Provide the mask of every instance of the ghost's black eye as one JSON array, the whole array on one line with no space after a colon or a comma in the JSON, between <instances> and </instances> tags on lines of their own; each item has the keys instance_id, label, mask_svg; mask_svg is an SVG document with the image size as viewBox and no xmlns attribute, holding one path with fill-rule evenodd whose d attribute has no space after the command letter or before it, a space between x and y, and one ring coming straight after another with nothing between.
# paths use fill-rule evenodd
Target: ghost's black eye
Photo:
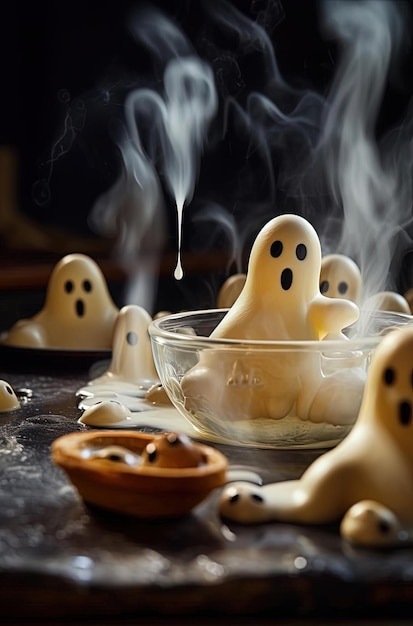
<instances>
[{"instance_id":1,"label":"ghost's black eye","mask_svg":"<svg viewBox=\"0 0 413 626\"><path fill-rule=\"evenodd\" d=\"M109 460L116 462L120 462L124 461L124 457L117 453L112 453L105 457Z\"/></svg>"},{"instance_id":2,"label":"ghost's black eye","mask_svg":"<svg viewBox=\"0 0 413 626\"><path fill-rule=\"evenodd\" d=\"M386 385L391 385L394 383L395 379L395 373L393 368L386 368L384 372L383 378Z\"/></svg>"},{"instance_id":3,"label":"ghost's black eye","mask_svg":"<svg viewBox=\"0 0 413 626\"><path fill-rule=\"evenodd\" d=\"M343 295L348 291L348 284L345 282L343 281L339 283L338 288L339 293Z\"/></svg>"},{"instance_id":4,"label":"ghost's black eye","mask_svg":"<svg viewBox=\"0 0 413 626\"><path fill-rule=\"evenodd\" d=\"M399 417L401 424L405 425L409 425L411 421L412 415L412 408L410 402L406 401L404 401L400 403L399 408Z\"/></svg>"},{"instance_id":5,"label":"ghost's black eye","mask_svg":"<svg viewBox=\"0 0 413 626\"><path fill-rule=\"evenodd\" d=\"M73 291L74 287L74 285L72 281L71 280L67 280L64 285L64 289L66 293L70 293Z\"/></svg>"},{"instance_id":6,"label":"ghost's black eye","mask_svg":"<svg viewBox=\"0 0 413 626\"><path fill-rule=\"evenodd\" d=\"M10 395L14 395L13 392L12 388L8 385L7 384L5 388L6 390Z\"/></svg>"},{"instance_id":7,"label":"ghost's black eye","mask_svg":"<svg viewBox=\"0 0 413 626\"><path fill-rule=\"evenodd\" d=\"M305 259L307 255L307 246L306 248L305 244L298 244L296 248L296 255L297 259L301 261Z\"/></svg>"},{"instance_id":8,"label":"ghost's black eye","mask_svg":"<svg viewBox=\"0 0 413 626\"><path fill-rule=\"evenodd\" d=\"M380 533L385 534L389 533L390 531L390 527L389 523L385 520L380 520L378 526Z\"/></svg>"},{"instance_id":9,"label":"ghost's black eye","mask_svg":"<svg viewBox=\"0 0 413 626\"><path fill-rule=\"evenodd\" d=\"M83 288L85 292L89 292L88 293L92 291L92 283L88 280L84 280L83 283Z\"/></svg>"},{"instance_id":10,"label":"ghost's black eye","mask_svg":"<svg viewBox=\"0 0 413 626\"><path fill-rule=\"evenodd\" d=\"M272 243L270 251L272 257L276 258L280 256L283 250L283 245L281 241L277 240Z\"/></svg>"},{"instance_id":11,"label":"ghost's black eye","mask_svg":"<svg viewBox=\"0 0 413 626\"><path fill-rule=\"evenodd\" d=\"M329 282L326 280L325 280L321 282L320 287L320 291L321 293L325 293L328 291L329 287Z\"/></svg>"},{"instance_id":12,"label":"ghost's black eye","mask_svg":"<svg viewBox=\"0 0 413 626\"><path fill-rule=\"evenodd\" d=\"M251 495L251 499L259 503L263 503L264 501L264 499L260 494L254 493L252 494Z\"/></svg>"},{"instance_id":13,"label":"ghost's black eye","mask_svg":"<svg viewBox=\"0 0 413 626\"><path fill-rule=\"evenodd\" d=\"M138 337L136 333L131 331L129 332L128 332L126 336L126 340L129 345L136 345L138 341Z\"/></svg>"}]
</instances>

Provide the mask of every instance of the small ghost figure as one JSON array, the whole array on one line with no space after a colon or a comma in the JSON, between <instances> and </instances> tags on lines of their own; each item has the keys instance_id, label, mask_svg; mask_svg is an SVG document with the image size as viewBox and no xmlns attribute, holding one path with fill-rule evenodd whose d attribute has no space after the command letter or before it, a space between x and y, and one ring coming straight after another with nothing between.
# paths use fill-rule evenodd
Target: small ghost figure
<instances>
[{"instance_id":1,"label":"small ghost figure","mask_svg":"<svg viewBox=\"0 0 413 626\"><path fill-rule=\"evenodd\" d=\"M89 383L87 387L88 392L113 391L128 395L133 393L142 395L159 380L154 363L150 340L148 333L148 327L152 319L149 313L142 307L138 305L126 305L120 310L114 323L112 357L110 364L106 372Z\"/></svg>"},{"instance_id":2,"label":"small ghost figure","mask_svg":"<svg viewBox=\"0 0 413 626\"><path fill-rule=\"evenodd\" d=\"M316 231L308 221L301 217L289 214L274 218L263 227L252 246L245 285L240 295L210 336L214 339L318 341L332 334L338 336L344 328L358 319L359 311L357 305L350 300L326 297L320 293L319 284L321 260L321 246ZM316 352L283 351L275 355L255 350L251 347L243 353L211 349L202 352L198 364L185 374L181 382L186 409L190 411L200 410L213 415L221 414L230 420L262 418L281 419L294 410L299 418L345 424L354 421L359 407L364 381L355 378L351 399L347 391L347 383L343 384L337 376L324 377L321 370L320 357Z\"/></svg>"},{"instance_id":3,"label":"small ghost figure","mask_svg":"<svg viewBox=\"0 0 413 626\"><path fill-rule=\"evenodd\" d=\"M411 315L411 311L409 303L404 296L396 292L390 291L382 291L369 297L364 304L365 309L386 311L395 312Z\"/></svg>"},{"instance_id":4,"label":"small ghost figure","mask_svg":"<svg viewBox=\"0 0 413 626\"><path fill-rule=\"evenodd\" d=\"M359 305L360 303L362 291L362 278L360 270L358 266L349 256L339 254L324 255L321 262L320 283L320 292L328 297L349 299Z\"/></svg>"},{"instance_id":5,"label":"small ghost figure","mask_svg":"<svg viewBox=\"0 0 413 626\"><path fill-rule=\"evenodd\" d=\"M74 349L82 350L95 349L111 349L114 322L118 313L118 309L112 300L104 277L98 265L88 256L81 254L71 254L62 258L54 268L48 283L44 307L33 318L20 320L4 335L3 342L9 345L28 347Z\"/></svg>"},{"instance_id":6,"label":"small ghost figure","mask_svg":"<svg viewBox=\"0 0 413 626\"><path fill-rule=\"evenodd\" d=\"M78 421L86 425L97 426L108 426L131 419L131 411L123 404L115 400L106 400L104 401L98 401L93 405L87 408L80 417Z\"/></svg>"},{"instance_id":7,"label":"small ghost figure","mask_svg":"<svg viewBox=\"0 0 413 626\"><path fill-rule=\"evenodd\" d=\"M204 453L201 448L186 435L169 432L154 437L152 441L147 444L142 454L143 460L143 467L147 466L167 468L181 468L198 467L206 463L206 458Z\"/></svg>"},{"instance_id":8,"label":"small ghost figure","mask_svg":"<svg viewBox=\"0 0 413 626\"><path fill-rule=\"evenodd\" d=\"M238 297L242 290L245 284L246 280L246 274L242 273L238 273L229 277L223 284L218 292L217 303L217 308L230 308L234 303Z\"/></svg>"},{"instance_id":9,"label":"small ghost figure","mask_svg":"<svg viewBox=\"0 0 413 626\"><path fill-rule=\"evenodd\" d=\"M145 400L149 402L154 405L167 406L172 406L172 402L169 397L164 387L161 383L156 383L151 387L149 388L145 395Z\"/></svg>"},{"instance_id":10,"label":"small ghost figure","mask_svg":"<svg viewBox=\"0 0 413 626\"><path fill-rule=\"evenodd\" d=\"M413 383L412 377L413 351L413 326L392 331L383 338L373 354L358 419L348 436L333 449L319 457L309 466L300 479L270 484L260 487L242 482L230 484L222 491L219 506L220 512L225 518L245 523L273 521L319 524L341 522L341 532L344 537L360 545L392 546L412 541L413 517Z\"/></svg>"},{"instance_id":11,"label":"small ghost figure","mask_svg":"<svg viewBox=\"0 0 413 626\"><path fill-rule=\"evenodd\" d=\"M4 412L14 410L20 407L20 403L16 395L12 386L8 382L4 380L0 380L0 412Z\"/></svg>"}]
</instances>

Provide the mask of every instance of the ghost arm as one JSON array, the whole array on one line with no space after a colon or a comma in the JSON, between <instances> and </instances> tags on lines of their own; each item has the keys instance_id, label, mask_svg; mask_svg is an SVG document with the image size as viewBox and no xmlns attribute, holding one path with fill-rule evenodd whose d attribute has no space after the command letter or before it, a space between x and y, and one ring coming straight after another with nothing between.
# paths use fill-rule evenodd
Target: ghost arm
<instances>
[{"instance_id":1,"label":"ghost arm","mask_svg":"<svg viewBox=\"0 0 413 626\"><path fill-rule=\"evenodd\" d=\"M308 314L311 325L316 330L319 339L323 339L328 335L335 335L340 336L341 330L355 322L359 316L359 308L355 303L349 300L337 298L329 298L320 295L311 302L309 306Z\"/></svg>"}]
</instances>

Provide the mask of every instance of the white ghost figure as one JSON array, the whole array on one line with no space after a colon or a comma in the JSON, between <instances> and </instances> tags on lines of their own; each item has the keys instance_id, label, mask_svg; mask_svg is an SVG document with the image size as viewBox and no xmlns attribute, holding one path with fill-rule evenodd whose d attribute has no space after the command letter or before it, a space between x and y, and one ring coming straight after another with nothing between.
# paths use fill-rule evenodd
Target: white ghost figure
<instances>
[{"instance_id":1,"label":"white ghost figure","mask_svg":"<svg viewBox=\"0 0 413 626\"><path fill-rule=\"evenodd\" d=\"M246 280L246 274L242 273L238 273L228 277L221 287L218 293L217 302L217 308L230 308L234 303L238 297L242 290L245 284Z\"/></svg>"},{"instance_id":2,"label":"white ghost figure","mask_svg":"<svg viewBox=\"0 0 413 626\"><path fill-rule=\"evenodd\" d=\"M260 418L281 419L294 412L299 418L341 424L352 423L357 415L364 383L364 375L352 374L343 377L343 371L325 377L321 370L320 355L318 351L286 349L275 354L249 346L247 350L215 349L205 350L200 354L199 363L183 376L181 384L186 409L194 412L199 410L214 415L224 415L227 420L238 420ZM263 227L252 246L245 285L235 302L210 336L214 339L289 341L318 341L330 334L340 338L342 329L356 321L359 314L358 306L350 300L326 297L320 293L319 285L321 258L321 246L316 231L308 221L299 216L289 214L274 218ZM348 383L352 384L352 394L348 393Z\"/></svg>"},{"instance_id":3,"label":"white ghost figure","mask_svg":"<svg viewBox=\"0 0 413 626\"><path fill-rule=\"evenodd\" d=\"M86 425L103 427L127 421L131 419L131 411L123 404L115 400L104 400L96 403L86 409L78 421Z\"/></svg>"},{"instance_id":4,"label":"white ghost figure","mask_svg":"<svg viewBox=\"0 0 413 626\"><path fill-rule=\"evenodd\" d=\"M371 296L365 301L364 308L372 310L377 310L394 312L411 315L411 311L409 303L405 297L397 292L389 291L382 291Z\"/></svg>"},{"instance_id":5,"label":"white ghost figure","mask_svg":"<svg viewBox=\"0 0 413 626\"><path fill-rule=\"evenodd\" d=\"M12 386L8 382L4 380L0 380L0 412L4 412L14 410L20 407L20 403L18 399Z\"/></svg>"},{"instance_id":6,"label":"white ghost figure","mask_svg":"<svg viewBox=\"0 0 413 626\"><path fill-rule=\"evenodd\" d=\"M61 259L54 268L48 283L44 307L32 318L19 320L2 338L3 342L9 345L28 347L75 349L79 350L98 349L111 349L114 322L118 313L118 309L111 298L104 275L94 260L84 254L69 254Z\"/></svg>"},{"instance_id":7,"label":"white ghost figure","mask_svg":"<svg viewBox=\"0 0 413 626\"><path fill-rule=\"evenodd\" d=\"M362 293L362 278L360 270L358 266L350 257L340 254L330 254L322 257L320 277L320 289L321 293L328 297L349 299L359 305Z\"/></svg>"},{"instance_id":8,"label":"white ghost figure","mask_svg":"<svg viewBox=\"0 0 413 626\"><path fill-rule=\"evenodd\" d=\"M341 522L340 530L344 538L358 544L384 546L401 545L413 540L413 327L403 327L386 335L373 353L362 403L357 421L348 436L333 449L317 458L307 469L300 479L270 484L260 487L242 481L228 485L221 494L219 510L225 518L245 523L253 523L274 520L285 522L320 524Z\"/></svg>"},{"instance_id":9,"label":"white ghost figure","mask_svg":"<svg viewBox=\"0 0 413 626\"><path fill-rule=\"evenodd\" d=\"M142 307L138 305L125 305L119 312L114 325L112 356L109 366L106 372L96 378L78 391L77 395L99 398L107 393L113 393L122 395L122 402L127 403L127 396L130 396L132 402L134 397L144 397L146 393L155 383L159 383L159 379L155 368L148 330L148 326L152 319L149 313Z\"/></svg>"}]
</instances>

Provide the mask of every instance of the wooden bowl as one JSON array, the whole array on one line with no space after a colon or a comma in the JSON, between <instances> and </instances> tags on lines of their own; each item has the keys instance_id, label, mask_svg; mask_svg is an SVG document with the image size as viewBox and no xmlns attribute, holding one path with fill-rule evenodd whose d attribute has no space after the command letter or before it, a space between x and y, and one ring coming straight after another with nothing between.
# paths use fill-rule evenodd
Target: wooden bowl
<instances>
[{"instance_id":1,"label":"wooden bowl","mask_svg":"<svg viewBox=\"0 0 413 626\"><path fill-rule=\"evenodd\" d=\"M149 443L155 439L155 435L124 431L118 434L106 431L95 431L83 433L73 433L60 437L53 442L51 452L54 463L63 469L82 497L87 503L112 511L143 518L168 518L182 516L207 497L212 490L224 485L226 481L227 460L224 455L212 447L193 442L199 448L204 456L204 463L195 467L176 468L147 466L141 462L141 454ZM99 450L109 448L115 451L114 455L100 456ZM115 452L124 448L127 456L122 460Z\"/></svg>"}]
</instances>

